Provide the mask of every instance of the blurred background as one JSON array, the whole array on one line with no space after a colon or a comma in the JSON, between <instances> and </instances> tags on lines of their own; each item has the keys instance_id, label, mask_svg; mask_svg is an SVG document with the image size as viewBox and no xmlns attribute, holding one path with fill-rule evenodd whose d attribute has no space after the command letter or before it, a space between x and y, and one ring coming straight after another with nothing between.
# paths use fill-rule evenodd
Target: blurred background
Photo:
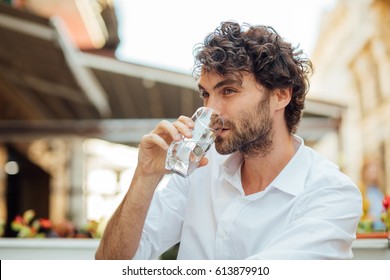
<instances>
[{"instance_id":1,"label":"blurred background","mask_svg":"<svg viewBox=\"0 0 390 280\"><path fill-rule=\"evenodd\" d=\"M5 237L21 236L22 223L30 223L27 235L31 237L45 227L53 229L57 226L56 235L65 227L75 235L88 225L87 233L99 231L118 205L127 189L137 162L137 145L142 135L148 132L162 119L174 119L181 115L191 115L201 104L191 72L193 46L198 43L222 21L231 19L252 24L272 25L283 37L302 48L313 62L315 70L302 121L297 134L303 137L307 144L333 161L360 186L365 199L362 231L385 231L385 226L378 217L382 210L382 200L390 189L390 0L240 1L198 1L189 3L185 1L67 0L10 0L0 2L0 213L1 235ZM35 234L30 222L38 218L46 218L49 224L40 219Z\"/></svg>"}]
</instances>

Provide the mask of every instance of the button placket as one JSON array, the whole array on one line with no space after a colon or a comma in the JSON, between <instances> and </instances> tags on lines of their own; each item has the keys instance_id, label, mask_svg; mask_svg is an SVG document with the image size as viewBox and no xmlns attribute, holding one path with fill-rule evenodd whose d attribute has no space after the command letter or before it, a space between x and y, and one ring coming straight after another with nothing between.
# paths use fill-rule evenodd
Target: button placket
<instances>
[{"instance_id":1,"label":"button placket","mask_svg":"<svg viewBox=\"0 0 390 280\"><path fill-rule=\"evenodd\" d=\"M231 245L232 240L230 240L229 236L231 232L234 222L239 216L239 214L243 207L248 204L249 201L244 200L240 197L231 202L222 215L217 227L215 242L215 253L217 259L230 259L234 257L231 251L232 246Z\"/></svg>"}]
</instances>

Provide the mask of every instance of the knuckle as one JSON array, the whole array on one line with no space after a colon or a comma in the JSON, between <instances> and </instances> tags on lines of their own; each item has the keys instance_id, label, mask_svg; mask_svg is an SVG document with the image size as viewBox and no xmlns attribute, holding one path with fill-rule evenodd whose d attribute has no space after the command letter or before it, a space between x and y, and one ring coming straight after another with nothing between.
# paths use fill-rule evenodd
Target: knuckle
<instances>
[{"instance_id":1,"label":"knuckle","mask_svg":"<svg viewBox=\"0 0 390 280\"><path fill-rule=\"evenodd\" d=\"M159 126L165 126L170 124L171 123L166 120L162 120L161 122L160 120Z\"/></svg>"}]
</instances>

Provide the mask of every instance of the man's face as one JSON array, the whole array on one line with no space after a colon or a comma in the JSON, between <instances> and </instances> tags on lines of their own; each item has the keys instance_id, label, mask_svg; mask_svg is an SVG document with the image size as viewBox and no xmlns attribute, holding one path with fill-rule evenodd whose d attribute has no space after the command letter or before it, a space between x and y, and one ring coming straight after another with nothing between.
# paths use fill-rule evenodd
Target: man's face
<instances>
[{"instance_id":1,"label":"man's face","mask_svg":"<svg viewBox=\"0 0 390 280\"><path fill-rule=\"evenodd\" d=\"M215 109L221 114L224 119L224 129L217 137L215 143L216 150L221 154L229 154L239 150L244 156L267 155L272 147L272 120L270 112L270 98L269 94L264 87L258 84L253 76L249 74L244 74L241 80L233 77L223 77L213 73L205 73L201 78L199 82L200 93L204 101L204 105Z\"/></svg>"}]
</instances>

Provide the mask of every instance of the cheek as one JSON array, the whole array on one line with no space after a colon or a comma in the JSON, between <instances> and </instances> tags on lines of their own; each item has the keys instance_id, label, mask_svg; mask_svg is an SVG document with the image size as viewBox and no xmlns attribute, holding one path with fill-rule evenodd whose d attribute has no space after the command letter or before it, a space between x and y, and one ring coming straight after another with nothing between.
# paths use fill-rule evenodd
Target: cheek
<instances>
[{"instance_id":1,"label":"cheek","mask_svg":"<svg viewBox=\"0 0 390 280\"><path fill-rule=\"evenodd\" d=\"M235 123L240 122L238 121L244 117L242 116L247 116L249 112L250 113L255 112L257 108L257 102L258 101L254 100L251 102L234 102L234 104L230 104L226 106L223 107L223 114L225 118L230 120Z\"/></svg>"},{"instance_id":2,"label":"cheek","mask_svg":"<svg viewBox=\"0 0 390 280\"><path fill-rule=\"evenodd\" d=\"M270 100L261 100L260 96L257 98L253 98L253 95L251 99L247 98L238 98L233 101L235 102L225 102L221 107L221 111L225 119L230 121L237 130L245 129L245 126L249 125L253 125L252 120L259 121L259 118L264 118L264 116L268 116L270 113L271 106L274 106Z\"/></svg>"}]
</instances>

